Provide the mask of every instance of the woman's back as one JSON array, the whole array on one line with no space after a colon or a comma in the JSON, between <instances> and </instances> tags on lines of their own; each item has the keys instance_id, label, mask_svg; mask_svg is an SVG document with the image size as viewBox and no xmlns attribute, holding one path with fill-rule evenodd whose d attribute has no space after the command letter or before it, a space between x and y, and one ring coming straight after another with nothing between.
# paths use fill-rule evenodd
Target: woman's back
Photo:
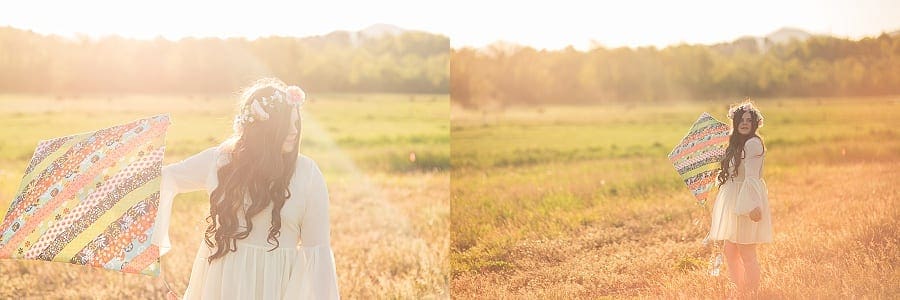
<instances>
[{"instance_id":1,"label":"woman's back","mask_svg":"<svg viewBox=\"0 0 900 300\"><path fill-rule=\"evenodd\" d=\"M190 281L184 299L287 299L300 298L331 299L338 298L337 284L333 255L330 246L330 231L328 209L328 195L323 176L313 160L302 155L297 160L294 174L289 185L290 197L286 200L280 213L281 226L277 249L268 239L272 218L272 204L250 218L253 227L248 236L235 242L236 250L210 262L206 259L217 249L207 245L202 235L198 233L199 248L193 264ZM208 194L218 186L217 170L228 162L229 155L222 146L208 149L181 162L163 167L160 213L158 224L164 224L159 233L160 239L167 241L168 214L171 210L171 202L176 194L204 188ZM246 228L246 221L238 217L240 228ZM249 203L250 197L245 197L245 208Z\"/></svg>"},{"instance_id":2,"label":"woman's back","mask_svg":"<svg viewBox=\"0 0 900 300\"><path fill-rule=\"evenodd\" d=\"M289 185L291 197L286 200L280 212L281 220L280 234L278 238L279 247L285 247L292 248L300 242L301 226L304 216L305 209L311 200L322 197L312 193L316 191L324 191L324 180L313 181L313 176L322 176L315 164L308 156L300 155L297 160L295 171ZM253 227L246 239L239 239L236 243L259 247L275 248L273 244L268 241L269 228L273 221L272 212L274 205L270 202L268 206L258 213L250 218ZM228 153L223 151L219 148L213 148L217 159L217 167L213 168L209 175L207 191L212 191L218 186L217 171L222 165L228 161ZM238 214L239 230L244 230L248 227L243 214ZM248 209L252 201L249 195L245 195L243 212ZM317 218L311 214L310 218ZM313 239L310 235L307 240ZM314 184L323 186L310 186ZM307 244L314 242L309 240Z\"/></svg>"}]
</instances>

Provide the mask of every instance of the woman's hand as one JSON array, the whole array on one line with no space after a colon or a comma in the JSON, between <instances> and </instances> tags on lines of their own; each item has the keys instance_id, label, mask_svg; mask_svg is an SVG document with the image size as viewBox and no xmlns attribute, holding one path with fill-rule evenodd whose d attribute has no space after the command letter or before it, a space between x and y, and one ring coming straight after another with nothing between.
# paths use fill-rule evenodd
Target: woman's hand
<instances>
[{"instance_id":1,"label":"woman's hand","mask_svg":"<svg viewBox=\"0 0 900 300\"><path fill-rule=\"evenodd\" d=\"M757 207L753 209L749 214L750 219L755 222L759 222L761 219L761 211L759 207Z\"/></svg>"}]
</instances>

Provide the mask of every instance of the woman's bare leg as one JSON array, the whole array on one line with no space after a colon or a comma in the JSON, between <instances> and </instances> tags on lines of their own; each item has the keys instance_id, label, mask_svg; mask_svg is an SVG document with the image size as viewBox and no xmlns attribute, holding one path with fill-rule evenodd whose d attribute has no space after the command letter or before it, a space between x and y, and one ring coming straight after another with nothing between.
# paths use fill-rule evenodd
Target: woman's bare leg
<instances>
[{"instance_id":1,"label":"woman's bare leg","mask_svg":"<svg viewBox=\"0 0 900 300\"><path fill-rule=\"evenodd\" d=\"M760 281L761 274L760 273L760 267L757 259L756 244L738 244L737 247L739 250L744 269L745 269L744 278L747 290L752 293L757 291Z\"/></svg>"},{"instance_id":2,"label":"woman's bare leg","mask_svg":"<svg viewBox=\"0 0 900 300\"><path fill-rule=\"evenodd\" d=\"M734 244L728 241L724 241L724 250L728 268L731 279L736 285L739 291L743 291L744 287L744 280L745 269L741 253L737 244Z\"/></svg>"}]
</instances>

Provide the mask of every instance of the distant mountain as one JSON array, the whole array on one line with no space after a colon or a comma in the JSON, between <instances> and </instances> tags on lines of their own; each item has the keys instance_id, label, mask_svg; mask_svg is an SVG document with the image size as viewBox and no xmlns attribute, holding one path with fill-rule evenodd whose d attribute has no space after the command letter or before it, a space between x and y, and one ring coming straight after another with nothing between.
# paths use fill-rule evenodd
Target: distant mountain
<instances>
[{"instance_id":1,"label":"distant mountain","mask_svg":"<svg viewBox=\"0 0 900 300\"><path fill-rule=\"evenodd\" d=\"M816 35L803 30L789 27L785 27L761 37L757 36L743 36L731 42L722 43L711 45L712 48L722 52L729 53L739 50L760 53L765 52L774 45L786 44L796 40L802 42Z\"/></svg>"},{"instance_id":2,"label":"distant mountain","mask_svg":"<svg viewBox=\"0 0 900 300\"><path fill-rule=\"evenodd\" d=\"M404 29L394 25L379 23L367 27L357 31L340 30L334 31L325 36L348 35L351 45L358 46L361 39L379 38L386 35L393 36L400 35L411 30Z\"/></svg>"},{"instance_id":3,"label":"distant mountain","mask_svg":"<svg viewBox=\"0 0 900 300\"><path fill-rule=\"evenodd\" d=\"M384 35L398 35L403 33L407 31L407 30L394 25L388 24L376 24L365 28L357 32L357 34L367 37L380 37Z\"/></svg>"},{"instance_id":4,"label":"distant mountain","mask_svg":"<svg viewBox=\"0 0 900 300\"><path fill-rule=\"evenodd\" d=\"M805 41L814 35L800 29L786 27L778 30L765 36L764 39L771 43L778 44L783 44L788 43L794 40L801 41Z\"/></svg>"}]
</instances>

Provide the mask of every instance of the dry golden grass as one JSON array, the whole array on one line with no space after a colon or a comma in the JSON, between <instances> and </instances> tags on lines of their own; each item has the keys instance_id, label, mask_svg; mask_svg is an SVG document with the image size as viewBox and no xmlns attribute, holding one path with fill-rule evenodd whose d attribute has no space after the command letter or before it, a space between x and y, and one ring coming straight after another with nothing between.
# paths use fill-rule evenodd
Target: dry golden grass
<instances>
[{"instance_id":1,"label":"dry golden grass","mask_svg":"<svg viewBox=\"0 0 900 300\"><path fill-rule=\"evenodd\" d=\"M700 243L708 228L709 210L698 207L664 156L701 111L724 111L725 104L691 103L645 107L550 107L536 111L526 108L484 115L465 112L452 114L453 177L451 184L451 287L454 298L536 298L540 299L605 298L726 298L734 291L725 274L716 278L706 274L712 248ZM900 294L900 188L900 141L896 140L899 123L895 116L899 99L765 99L758 102L768 120L763 132L768 148L764 178L768 183L775 230L774 242L758 247L762 270L761 297L779 299L814 298L890 298Z\"/></svg>"},{"instance_id":2,"label":"dry golden grass","mask_svg":"<svg viewBox=\"0 0 900 300\"><path fill-rule=\"evenodd\" d=\"M793 299L814 297L839 298L865 296L880 298L900 294L900 211L897 206L900 193L895 186L900 180L900 164L859 164L844 166L811 166L802 173L823 174L813 179L791 176L770 179L770 194L776 233L774 243L758 247L762 271L761 295L767 298ZM706 261L711 248L702 246L696 238L706 228L691 225L691 207L665 204L673 199L660 195L660 201L634 210L634 216L618 227L593 226L581 228L565 238L528 240L517 243L509 252L509 259L515 266L509 270L465 273L455 275L452 282L453 297L518 298L594 298L602 296L663 298L725 298L732 290L725 276L713 277L706 274ZM655 220L653 216L668 213L676 216L667 221Z\"/></svg>"}]
</instances>

